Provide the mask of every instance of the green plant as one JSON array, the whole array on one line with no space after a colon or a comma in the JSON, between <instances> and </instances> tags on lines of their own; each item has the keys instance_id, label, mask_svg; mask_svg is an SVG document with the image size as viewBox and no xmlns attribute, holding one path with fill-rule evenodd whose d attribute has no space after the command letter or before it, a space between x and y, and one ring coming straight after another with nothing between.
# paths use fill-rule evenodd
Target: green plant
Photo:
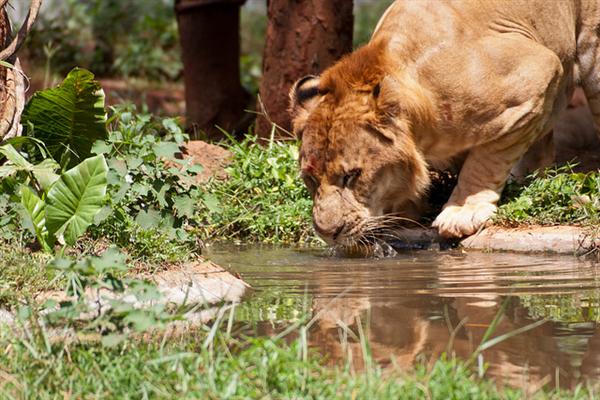
<instances>
[{"instance_id":1,"label":"green plant","mask_svg":"<svg viewBox=\"0 0 600 400\"><path fill-rule=\"evenodd\" d=\"M0 152L8 157L8 162L1 167L7 174L5 178L24 170L31 174L30 178L19 182L15 176L11 179L21 184L19 193L22 205L26 212L28 219L25 223L37 238L39 243L46 251L50 252L56 240L71 245L81 236L92 222L94 217L103 205L107 185L106 180L107 167L103 155L87 159L75 167L63 173L59 176L54 173L59 166L48 159L35 166L31 164L24 158L10 145L0 146Z\"/></svg>"},{"instance_id":2,"label":"green plant","mask_svg":"<svg viewBox=\"0 0 600 400\"><path fill-rule=\"evenodd\" d=\"M114 51L115 55L114 72L126 77L133 76L141 77L151 80L176 80L180 75L182 70L176 17L174 13L174 7L173 2L138 0L129 3L137 9L138 16L132 22L131 30L127 32L128 40L120 42L118 36L110 44L116 43ZM115 5L123 9L123 1L117 1ZM106 25L106 19L98 18L100 24Z\"/></svg>"},{"instance_id":3,"label":"green plant","mask_svg":"<svg viewBox=\"0 0 600 400\"><path fill-rule=\"evenodd\" d=\"M235 321L251 323L268 321L273 324L280 324L284 321L291 323L296 323L303 320L307 311L310 307L312 300L311 296L302 294L286 296L282 296L281 292L279 288L271 288L258 291L245 301L235 308ZM249 281L249 285L253 285L253 281ZM262 283L258 282L259 286Z\"/></svg>"},{"instance_id":4,"label":"green plant","mask_svg":"<svg viewBox=\"0 0 600 400\"><path fill-rule=\"evenodd\" d=\"M16 207L15 207L10 195L2 189L0 191L0 240L15 240L18 236L18 213Z\"/></svg>"},{"instance_id":5,"label":"green plant","mask_svg":"<svg viewBox=\"0 0 600 400\"><path fill-rule=\"evenodd\" d=\"M537 389L535 393L527 393L483 377L479 371L457 358L443 354L436 360L420 359L412 370L403 370L392 365L385 369L374 364L356 371L351 358L337 363L325 359L308 346L308 337L301 333L305 327L293 329L299 338L286 340L276 337L251 338L244 335L244 329L231 331L220 325L225 321L218 319L211 324L188 329L181 335L146 334L141 338L132 337L107 346L93 339L49 340L47 328L32 323L23 335L14 334L15 330L0 331L0 360L3 378L0 382L0 395L9 398L62 398L66 396L72 398L169 398L247 399L251 398L302 399L517 399L525 398L556 399L593 399L598 390L593 386L578 385L568 390L553 390L549 387ZM236 325L227 321L227 327ZM529 376L522 376L525 383Z\"/></svg>"},{"instance_id":6,"label":"green plant","mask_svg":"<svg viewBox=\"0 0 600 400\"><path fill-rule=\"evenodd\" d=\"M60 74L65 74L76 66L92 67L93 49L89 44L93 42L93 35L91 30L92 16L88 11L87 1L75 0L61 0L52 2L51 12L41 12L28 36L24 47L27 52L27 58L31 59L33 65L46 65L46 69L49 73L45 80L48 84L50 72Z\"/></svg>"},{"instance_id":7,"label":"green plant","mask_svg":"<svg viewBox=\"0 0 600 400\"><path fill-rule=\"evenodd\" d=\"M0 221L0 227L15 226L16 202L21 204L22 225L28 228L45 251L51 252L56 240L63 244L73 245L77 239L85 233L104 203L107 185L107 165L103 155L88 158L93 140L106 137L106 118L103 92L91 73L85 70L75 69L69 73L61 86L36 93L26 106L21 122L27 126L27 136L13 139L0 147L0 158L6 159L0 167L1 200L0 206L7 211L7 217ZM64 170L71 165L69 170L60 172L61 167L56 161L59 157ZM19 152L12 144L28 151Z\"/></svg>"},{"instance_id":8,"label":"green plant","mask_svg":"<svg viewBox=\"0 0 600 400\"><path fill-rule=\"evenodd\" d=\"M94 238L107 237L124 247L128 247L138 256L172 261L178 253L181 258L194 251L195 239L188 234L188 230L196 224L194 216L204 205L205 190L197 180L197 174L203 170L201 166L179 158L180 149L187 137L174 119L157 120L146 114L137 114L132 106L114 108L110 121L111 129L107 140L95 142L93 152L106 155L108 163L109 203L97 220L98 226L92 230Z\"/></svg>"},{"instance_id":9,"label":"green plant","mask_svg":"<svg viewBox=\"0 0 600 400\"><path fill-rule=\"evenodd\" d=\"M244 87L251 93L257 93L262 75L262 56L266 33L267 25L267 17L265 12L256 7L250 7L246 6L241 8L240 35L241 42L240 73L241 81Z\"/></svg>"},{"instance_id":10,"label":"green plant","mask_svg":"<svg viewBox=\"0 0 600 400\"><path fill-rule=\"evenodd\" d=\"M261 57L255 54L250 54L246 55L242 55L240 58L241 80L242 85L251 93L254 94L258 93L259 89L260 81L262 77L262 63Z\"/></svg>"},{"instance_id":11,"label":"green plant","mask_svg":"<svg viewBox=\"0 0 600 400\"><path fill-rule=\"evenodd\" d=\"M67 257L60 257L53 260L47 267L57 273L57 278L66 283L64 294L68 297L59 303L53 300L46 302L46 319L54 326L74 327L80 332L97 332L103 335L102 344L106 346L114 346L126 338L126 333L130 331L141 332L162 326L167 322L179 318L176 314L168 312L164 303L158 302L162 296L154 284L134 278L127 278L125 274L129 268L126 262L126 256L112 246L100 256L88 256L78 260Z\"/></svg>"},{"instance_id":12,"label":"green plant","mask_svg":"<svg viewBox=\"0 0 600 400\"><path fill-rule=\"evenodd\" d=\"M241 143L231 139L226 146L233 154L231 164L227 169L230 178L223 180L212 180L205 189L211 195L206 197L213 206L202 209L198 216L203 236L215 239L228 240L279 242L304 242L313 240L310 215L312 203L308 193L298 174L298 144L294 142L281 142L273 141L262 145L255 136L249 135Z\"/></svg>"},{"instance_id":13,"label":"green plant","mask_svg":"<svg viewBox=\"0 0 600 400\"><path fill-rule=\"evenodd\" d=\"M51 157L59 161L64 166L73 166L83 159L89 157L92 145L96 140L106 138L107 134L106 125L106 113L104 107L105 98L101 86L95 81L93 73L76 67L67 76L61 85L57 87L36 92L27 104L24 110L21 122L26 128L26 134L43 142Z\"/></svg>"},{"instance_id":14,"label":"green plant","mask_svg":"<svg viewBox=\"0 0 600 400\"><path fill-rule=\"evenodd\" d=\"M571 323L600 322L600 299L598 293L594 290L583 290L575 294L527 295L519 295L519 301L527 311L530 318L535 320L546 319L562 323Z\"/></svg>"},{"instance_id":15,"label":"green plant","mask_svg":"<svg viewBox=\"0 0 600 400\"><path fill-rule=\"evenodd\" d=\"M35 184L37 189L42 190L47 190L58 178L55 172L60 166L52 159L48 158L35 165L29 162L12 144L8 143L0 147L0 153L6 160L4 164L0 166L0 179L13 178L13 180L7 181L2 181L6 188L9 187L14 188L16 181L27 181L31 180Z\"/></svg>"},{"instance_id":16,"label":"green plant","mask_svg":"<svg viewBox=\"0 0 600 400\"><path fill-rule=\"evenodd\" d=\"M357 4L355 10L355 18L353 40L354 49L368 42L378 22L386 10L393 0L379 0L375 2L365 2L361 4Z\"/></svg>"},{"instance_id":17,"label":"green plant","mask_svg":"<svg viewBox=\"0 0 600 400\"><path fill-rule=\"evenodd\" d=\"M512 184L506 187L496 219L497 223L510 225L519 224L537 224L548 225L569 223L580 224L595 224L600 216L600 172L580 173L573 172L571 165L546 170L543 174L536 173L529 177L527 184L523 186Z\"/></svg>"}]
</instances>

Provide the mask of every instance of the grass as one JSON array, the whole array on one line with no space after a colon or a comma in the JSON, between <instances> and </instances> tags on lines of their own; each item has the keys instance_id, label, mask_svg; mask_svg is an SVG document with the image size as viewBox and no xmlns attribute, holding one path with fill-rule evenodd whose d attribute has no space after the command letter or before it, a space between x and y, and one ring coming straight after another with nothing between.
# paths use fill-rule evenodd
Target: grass
<instances>
[{"instance_id":1,"label":"grass","mask_svg":"<svg viewBox=\"0 0 600 400\"><path fill-rule=\"evenodd\" d=\"M113 244L117 246L128 256L128 263L134 265L134 272L152 273L172 264L198 259L202 241L228 241L235 240L273 242L309 242L314 239L310 219L311 201L297 173L298 146L296 142L272 143L266 147L259 145L256 138L251 136L241 142L230 142L228 147L234 155L232 165L227 169L231 179L224 181L215 180L205 185L199 185L194 178L202 167L183 163L178 169L166 161L185 139L185 135L173 119L160 120L146 114L137 114L131 105L112 109L109 138L105 141L96 143L94 150L105 155L109 166L109 184L106 204L87 233L68 253L75 256L97 255ZM33 296L40 291L49 289L50 274L43 266L51 259L24 248L36 248L35 238L23 215L20 199L14 190L2 189L0 196L0 303L11 307L17 304L16 294L21 293Z\"/></svg>"},{"instance_id":2,"label":"grass","mask_svg":"<svg viewBox=\"0 0 600 400\"><path fill-rule=\"evenodd\" d=\"M242 142L230 142L227 146L233 153L232 163L228 170L231 179L224 181L213 181L206 188L218 206L211 210L204 209L201 236L213 240L287 243L310 242L317 240L311 228L311 201L297 172L298 144L294 141L272 143L267 147L258 144L256 138L249 136ZM568 165L547 170L542 174L533 174L522 186L511 182L505 190L495 220L496 224L512 227L527 225L555 225L566 224L592 227L598 225L600 218L600 172L577 173Z\"/></svg>"},{"instance_id":3,"label":"grass","mask_svg":"<svg viewBox=\"0 0 600 400\"><path fill-rule=\"evenodd\" d=\"M231 335L217 324L186 330L184 335L163 337L153 321L170 318L165 312L140 316L139 310L127 309L124 315L105 315L102 324L90 324L92 330L80 331L68 341L52 338L44 327L31 320L26 331L0 328L0 398L216 398L260 398L437 399L520 399L526 395L515 389L496 387L493 381L487 380L467 362L450 357L443 357L430 364L417 364L413 370L381 369L373 361L366 363L366 370L356 371L348 361L335 364L309 349L305 329L297 326L293 331L300 334L298 340L286 341L272 337L254 338L238 334ZM297 143L272 143L267 147L260 147L252 137L241 143L228 145L234 154L229 181L213 181L206 187L211 196L203 199L210 205L197 209L193 219L214 218L211 225L204 226L206 237L219 238L273 239L273 231L277 240L303 240L310 237L310 201L296 173ZM4 245L0 262L0 301L16 309L37 292L48 287L51 277L44 266L49 259ZM279 302L278 296L266 293L259 303L279 322L283 315L292 315L291 321L303 321L293 311L301 307L303 301ZM133 235L126 236L132 241L130 249L169 254L176 240ZM588 398L589 390L578 387L570 392L539 392L537 398ZM106 329L129 319L147 327L132 334L129 326L121 324L108 333ZM252 322L257 319L248 308L241 307L237 317ZM94 253L94 242L83 241L78 249L83 253ZM100 334L102 338L119 337L116 346L97 339ZM114 276L97 278L98 286L114 281ZM578 195L593 195L585 185L577 187ZM68 323L68 313L56 326L81 326ZM147 259L144 253L133 253L133 260ZM526 187L513 198L518 198L532 189ZM369 350L366 340L362 350L368 358ZM586 185L591 176L577 178ZM304 231L306 236L295 236Z\"/></svg>"},{"instance_id":4,"label":"grass","mask_svg":"<svg viewBox=\"0 0 600 400\"><path fill-rule=\"evenodd\" d=\"M17 212L13 206L14 219L4 212L13 202L5 195L0 203L1 218L0 243L0 307L23 311L36 308L35 295L44 290L53 289L75 292L75 285L90 289L107 288L123 296L111 301L113 308L89 322L81 315L90 314L89 299L58 306L58 312L43 319L29 318L22 326L0 329L0 398L364 398L443 399L484 398L521 398L525 395L517 390L496 387L493 382L487 381L469 363L445 356L428 366L419 363L413 371L382 370L371 360L364 371L355 371L350 360L331 366L331 361L308 349L306 328L294 327L301 339L288 341L272 337L253 338L237 334L231 335L217 323L185 331L185 335L169 337L161 328L177 312L168 308L140 309L124 301L129 292L152 299L159 293L148 283L131 279L127 267L141 262L149 266L144 271L196 256L198 235L207 241L228 240L251 242L297 243L314 241L310 217L311 201L297 172L298 142L272 142L263 147L253 136L226 144L233 155L228 181L212 181L204 187L189 183L199 171L191 166L175 167L167 164L186 137L174 120L158 120L125 108L112 110L110 138L95 148L109 158L110 172L109 204L103 217L73 251L77 259L64 259L51 270L46 267L50 257L28 251L11 231L23 229L15 224ZM599 174L575 174L568 170L548 171L545 177L532 177L527 187L510 188L497 220L506 223L572 223L587 224L598 219ZM281 301L278 293L265 294L250 307L242 305L237 315L249 323L259 319L252 311L265 309L275 323L284 318L298 322L303 298ZM121 74L132 74L148 55L159 61L162 55L147 51L147 44L139 46L132 42L135 63L127 65L115 60ZM260 71L256 69L256 59L248 58L245 84L255 90ZM116 242L129 256L111 254L104 257L83 257ZM580 388L568 393L551 392L537 394L542 398L584 398L588 392ZM360 14L357 27L373 26L384 5L383 1L372 15ZM151 64L142 75L165 79L161 62ZM47 330L77 327L74 334L65 341ZM533 300L530 308L546 319L546 309ZM364 340L363 355L369 361L369 348ZM365 31L356 40L366 41ZM166 39L175 48L172 35ZM24 320L30 311L19 313Z\"/></svg>"},{"instance_id":5,"label":"grass","mask_svg":"<svg viewBox=\"0 0 600 400\"><path fill-rule=\"evenodd\" d=\"M191 251L189 237L194 235L207 242L216 241L289 243L317 242L311 226L311 200L298 174L298 143L294 141L272 142L267 145L259 144L256 137L249 135L241 143L232 139L224 144L233 154L231 164L227 169L229 180L213 180L195 191L191 198L198 204L204 202L205 207L197 207L188 225L192 228L184 241L157 231L141 228L132 221L123 229L112 223L104 224L104 236L111 231L111 225L119 227L110 234L118 239L120 245L129 246L137 256L152 259L157 255L156 249L163 247L173 251L167 251L164 258L170 261L176 260L179 255ZM576 173L568 166L548 170L543 174L532 175L524 185L509 184L504 193L495 222L507 226L573 224L591 226L596 225L600 217L600 172ZM139 142L143 141L144 135L156 135L150 124L139 129ZM165 169L152 179L162 179L170 173ZM137 174L146 181L150 181L147 175ZM186 197L185 191L178 194Z\"/></svg>"},{"instance_id":6,"label":"grass","mask_svg":"<svg viewBox=\"0 0 600 400\"><path fill-rule=\"evenodd\" d=\"M499 312L486 331L471 360L463 361L447 355L430 362L424 359L410 370L401 370L393 366L384 370L370 357L368 334L358 327L358 333L346 335L360 342L364 369L357 370L351 356L344 360L328 360L309 347L310 333L304 324L306 317L296 313L286 323L275 309L284 308L283 315L290 314L289 310L305 309L305 299L300 297L290 302L280 300L274 292L249 303L275 316L271 322L288 332L289 336L257 337L251 324L258 320L247 307L242 306L236 315L235 322L219 316L212 324L176 330L163 329L163 321L172 320L164 311L143 316L141 309L126 309L125 303L119 303L120 314L107 312L86 324L76 315L64 312L61 319L40 319L35 306L12 308L19 310L21 324L0 329L0 398L46 399L111 398L162 398L245 399L249 398L300 399L422 399L520 399L526 396L520 390L496 386L494 381L486 378L481 367L475 368L473 361L479 352L519 332L493 337L493 333L504 311ZM21 291L31 283L41 288L48 283L44 259L26 253L2 259L0 282L16 277L21 283L12 288L13 300L18 304L27 303L28 292ZM72 270L89 284L116 289L122 284L114 285L122 258L114 254L105 257ZM568 399L590 398L590 389L579 386L570 392L540 391L535 398ZM76 331L65 338L56 334L68 327L76 327ZM133 325L123 325L129 320ZM136 323L143 327L134 328Z\"/></svg>"},{"instance_id":7,"label":"grass","mask_svg":"<svg viewBox=\"0 0 600 400\"><path fill-rule=\"evenodd\" d=\"M223 144L233 155L226 180L213 179L208 184L198 184L194 176L203 168L174 159L169 163L166 155L178 150L186 137L174 119L158 119L146 114L137 114L132 106L113 108L109 138L94 148L107 156L109 168L109 201L104 218L91 229L90 238L108 240L124 249L134 258L153 263L178 262L199 251L199 242L230 241L288 243L315 242L311 221L311 199L298 173L298 143L294 141L260 144L255 136L249 134L242 142L231 138ZM175 161L180 165L174 169Z\"/></svg>"},{"instance_id":8,"label":"grass","mask_svg":"<svg viewBox=\"0 0 600 400\"><path fill-rule=\"evenodd\" d=\"M165 154L177 151L186 136L173 119L160 120L146 114L136 113L135 108L125 106L113 109L109 139L95 147L109 159L110 172L109 203L103 218L91 229L89 237L93 240L106 240L117 245L142 262L160 264L181 261L198 254L200 242L233 241L237 242L310 243L318 241L311 226L311 200L298 173L298 143L294 141L274 142L262 145L255 136L249 135L241 142L231 139L223 144L233 153L227 180L214 180L202 185L192 183L201 166L187 165L177 168L165 162ZM495 222L504 226L574 224L591 226L597 225L600 215L600 173L574 173L569 165L546 171L544 175L532 175L525 186L510 184L505 191ZM0 236L14 232L18 214L13 211L14 217L0 219ZM9 216L11 200L3 197L0 202L0 211Z\"/></svg>"},{"instance_id":9,"label":"grass","mask_svg":"<svg viewBox=\"0 0 600 400\"><path fill-rule=\"evenodd\" d=\"M115 347L107 348L94 343L72 342L47 342L39 329L25 338L6 332L0 337L0 347L5 349L0 355L0 396L4 398L68 399L83 398L176 398L235 399L262 398L285 399L423 399L520 399L525 394L515 389L497 388L492 381L482 379L465 363L453 358L442 357L429 368L423 363L410 372L392 368L385 371L374 365L362 371L355 371L349 362L330 367L319 354L307 349L306 341L300 339L289 342L274 338L240 338L222 331L211 337L208 328L203 330L189 332L184 336L161 339L157 334L147 341L129 340ZM575 392L564 393L552 392L538 394L539 398L586 398L586 391L578 387Z\"/></svg>"},{"instance_id":10,"label":"grass","mask_svg":"<svg viewBox=\"0 0 600 400\"><path fill-rule=\"evenodd\" d=\"M9 244L0 241L0 307L7 307L13 306L24 299L32 298L41 291L56 288L51 284L52 276L44 267L51 257L40 253L34 253L29 250L19 246L15 246L15 243Z\"/></svg>"},{"instance_id":11,"label":"grass","mask_svg":"<svg viewBox=\"0 0 600 400\"><path fill-rule=\"evenodd\" d=\"M204 221L201 236L215 240L288 243L315 241L311 226L311 201L297 173L298 146L295 142L272 143L267 147L260 146L253 136L240 143L231 143L226 146L234 153L232 163L228 170L231 177L228 181L213 181L207 188L218 207L203 214ZM505 191L495 220L496 224L513 227L527 225L552 225L567 224L593 227L598 224L600 217L600 172L576 173L568 165L532 175L524 185L509 184Z\"/></svg>"},{"instance_id":12,"label":"grass","mask_svg":"<svg viewBox=\"0 0 600 400\"><path fill-rule=\"evenodd\" d=\"M522 186L511 184L505 189L496 219L497 224L512 226L537 224L535 225L543 225L574 224L579 225L596 225L600 217L600 172L578 173L573 172L570 165L546 170L543 175L537 173L529 177L527 184Z\"/></svg>"},{"instance_id":13,"label":"grass","mask_svg":"<svg viewBox=\"0 0 600 400\"><path fill-rule=\"evenodd\" d=\"M307 329L292 325L300 340L286 341L272 337L255 338L229 334L218 323L185 331L185 336L161 337L162 327L181 311L161 306L138 309L125 300L129 294L154 299L160 294L148 283L130 278L128 267L142 262L152 266L189 259L198 235L204 239L292 243L313 241L310 213L312 203L297 173L298 142L271 142L261 146L253 135L240 142L231 141L226 145L233 154L228 181L213 180L202 186L189 182L199 170L187 164L177 169L165 162L176 153L185 136L174 120L159 121L126 109L112 111L110 138L94 147L109 158L110 171L109 206L87 237L68 253L78 258L58 258L52 271L46 267L50 257L30 252L22 245L28 236L18 224L18 204L5 195L0 205L3 216L0 225L0 306L19 311L36 309L35 294L50 288L76 292L75 288L108 288L122 297L110 301L114 308L98 315L90 322L83 317L91 312L84 290L76 303L47 306L60 309L45 319L30 319L20 328L0 329L0 398L365 398L449 399L476 398L521 398L525 395L517 390L496 387L469 363L445 356L430 365L418 364L414 370L381 369L371 360L364 371L355 371L350 360L331 367L331 362L308 349ZM499 215L508 223L590 223L598 218L599 173L577 174L565 168L532 177L527 187L509 187ZM299 308L305 309L302 297L282 302L278 293L266 293L254 303L255 310L242 306L237 315L242 321L252 323L259 319L252 311L265 309L273 322L301 323ZM573 392L539 392L541 398L584 398L588 391L578 388ZM52 329L77 328L68 341L51 335L44 324L52 324ZM127 253L88 257L116 243ZM541 318L554 317L533 298L529 307ZM367 340L362 343L363 356L370 361Z\"/></svg>"},{"instance_id":14,"label":"grass","mask_svg":"<svg viewBox=\"0 0 600 400\"><path fill-rule=\"evenodd\" d=\"M282 243L294 243L311 242L316 240L311 225L311 214L312 202L298 172L298 143L294 141L280 142L271 142L267 145L260 144L255 136L248 136L241 142L230 141L226 146L233 154L232 164L227 169L229 179L222 181L214 180L206 186L205 190L209 193L213 206L203 209L199 215L201 237L214 241L222 240L229 241Z\"/></svg>"}]
</instances>

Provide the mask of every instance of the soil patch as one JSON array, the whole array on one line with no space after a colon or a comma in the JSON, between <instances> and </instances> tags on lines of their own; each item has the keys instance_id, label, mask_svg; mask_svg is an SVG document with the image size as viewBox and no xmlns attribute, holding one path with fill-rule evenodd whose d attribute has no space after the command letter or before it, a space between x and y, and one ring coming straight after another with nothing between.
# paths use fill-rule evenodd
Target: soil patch
<instances>
[{"instance_id":1,"label":"soil patch","mask_svg":"<svg viewBox=\"0 0 600 400\"><path fill-rule=\"evenodd\" d=\"M197 164L203 167L203 171L196 176L200 183L205 183L212 177L218 179L226 179L228 175L225 169L231 162L232 153L225 148L202 141L189 141L182 147L180 157L183 159L191 159L193 164Z\"/></svg>"}]
</instances>

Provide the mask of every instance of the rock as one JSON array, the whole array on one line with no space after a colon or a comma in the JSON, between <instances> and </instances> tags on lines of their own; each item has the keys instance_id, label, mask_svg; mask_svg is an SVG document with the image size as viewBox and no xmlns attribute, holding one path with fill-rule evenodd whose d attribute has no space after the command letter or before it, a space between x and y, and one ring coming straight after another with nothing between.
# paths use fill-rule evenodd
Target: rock
<instances>
[{"instance_id":1,"label":"rock","mask_svg":"<svg viewBox=\"0 0 600 400\"><path fill-rule=\"evenodd\" d=\"M219 146L207 143L203 141L189 141L183 146L181 154L181 159L191 159L194 164L198 164L202 166L203 170L197 177L199 183L204 183L212 177L219 179L227 179L228 175L225 169L231 162L232 154L229 150Z\"/></svg>"},{"instance_id":2,"label":"rock","mask_svg":"<svg viewBox=\"0 0 600 400\"><path fill-rule=\"evenodd\" d=\"M435 229L427 228L408 229L396 232L397 239L389 243L393 248L400 251L410 249L442 249L459 245L464 249L490 251L506 251L528 253L540 253L545 252L549 253L581 255L587 253L600 251L600 236L597 232L593 234L591 229L583 227L571 226L532 226L513 228L508 228L496 226L492 226L459 242L449 242L439 236Z\"/></svg>"},{"instance_id":3,"label":"rock","mask_svg":"<svg viewBox=\"0 0 600 400\"><path fill-rule=\"evenodd\" d=\"M181 325L204 323L230 308L230 304L223 307L221 303L239 303L250 286L221 267L209 261L198 261L173 267L155 274L147 279L154 281L162 297L156 301L143 302L130 295L124 297L107 289L101 289L97 291L89 289L86 292L86 299L91 311L85 315L79 315L83 319L94 318L99 310L104 313L111 308L111 300L118 299L139 308L157 303L172 304L191 307L191 311L184 315L185 319ZM62 291L54 291L40 294L38 298L41 302L52 299L57 302L72 300ZM0 308L0 325L13 325L15 321L14 313Z\"/></svg>"},{"instance_id":4,"label":"rock","mask_svg":"<svg viewBox=\"0 0 600 400\"><path fill-rule=\"evenodd\" d=\"M463 240L461 244L465 249L510 251L521 252L546 252L562 254L581 254L594 249L594 242L599 239L590 234L586 228L573 226L532 226L534 227L513 228L491 227Z\"/></svg>"},{"instance_id":5,"label":"rock","mask_svg":"<svg viewBox=\"0 0 600 400\"><path fill-rule=\"evenodd\" d=\"M250 286L246 283L212 262L208 261L200 261L184 265L182 267L161 272L153 277L159 290L163 294L165 302L180 304L213 304L221 302L239 302L246 291Z\"/></svg>"},{"instance_id":6,"label":"rock","mask_svg":"<svg viewBox=\"0 0 600 400\"><path fill-rule=\"evenodd\" d=\"M12 313L7 310L3 309L0 309L0 327L3 325L12 325L14 322L15 317Z\"/></svg>"}]
</instances>

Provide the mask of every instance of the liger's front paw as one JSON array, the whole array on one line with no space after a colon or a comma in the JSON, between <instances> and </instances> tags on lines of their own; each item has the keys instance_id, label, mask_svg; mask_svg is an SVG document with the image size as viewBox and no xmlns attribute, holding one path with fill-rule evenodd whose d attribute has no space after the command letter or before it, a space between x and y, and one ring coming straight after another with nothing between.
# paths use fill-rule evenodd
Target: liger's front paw
<instances>
[{"instance_id":1,"label":"liger's front paw","mask_svg":"<svg viewBox=\"0 0 600 400\"><path fill-rule=\"evenodd\" d=\"M474 204L466 204L462 206L452 205L445 206L442 212L437 217L431 226L438 228L440 235L446 238L459 238L471 235L475 233L488 222L495 213L497 208L494 204L488 203L478 203Z\"/></svg>"}]
</instances>

